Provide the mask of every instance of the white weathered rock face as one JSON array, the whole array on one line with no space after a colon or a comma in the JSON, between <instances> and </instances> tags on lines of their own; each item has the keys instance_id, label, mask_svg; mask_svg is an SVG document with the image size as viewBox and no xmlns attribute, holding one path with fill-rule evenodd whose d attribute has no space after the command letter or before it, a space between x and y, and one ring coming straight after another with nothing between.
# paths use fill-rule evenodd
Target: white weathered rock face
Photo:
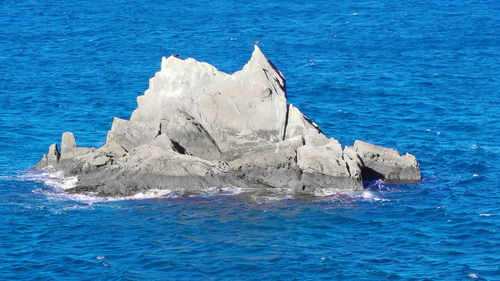
<instances>
[{"instance_id":1,"label":"white weathered rock face","mask_svg":"<svg viewBox=\"0 0 500 281\"><path fill-rule=\"evenodd\" d=\"M180 114L190 116L199 123L220 147L221 151L231 150L234 145L244 144L252 145L283 140L287 115L287 107L284 76L265 58L260 49L256 46L251 58L242 70L231 75L221 72L211 65L191 59L182 60L173 56L162 59L161 69L150 81L150 87L143 96L138 97L138 107L132 114L131 121L150 123L165 121L169 122Z\"/></svg>"},{"instance_id":2,"label":"white weathered rock face","mask_svg":"<svg viewBox=\"0 0 500 281\"><path fill-rule=\"evenodd\" d=\"M153 188L198 190L210 187L228 187L277 188L297 192L315 193L324 189L361 190L363 178L371 180L376 176L396 181L415 181L421 178L414 155L401 156L393 150L357 141L353 148L344 148L334 139L328 139L313 122L308 119L294 106L287 104L285 77L264 55L256 45L251 59L241 70L230 75L220 71L208 64L189 58L184 60L173 56L162 59L161 68L150 81L149 89L137 99L138 107L132 114L130 120L115 118L104 146L98 149L78 147L72 133L63 133L60 153L55 143L37 165L38 169L52 166L68 175L78 175L79 183L71 192L97 192L103 195L127 195Z\"/></svg>"}]
</instances>

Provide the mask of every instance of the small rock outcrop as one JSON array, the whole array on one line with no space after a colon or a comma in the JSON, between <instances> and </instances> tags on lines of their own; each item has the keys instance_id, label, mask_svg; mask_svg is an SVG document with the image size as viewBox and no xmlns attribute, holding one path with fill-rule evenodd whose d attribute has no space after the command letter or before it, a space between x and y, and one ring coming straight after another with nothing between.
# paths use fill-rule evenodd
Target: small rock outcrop
<instances>
[{"instance_id":1,"label":"small rock outcrop","mask_svg":"<svg viewBox=\"0 0 500 281\"><path fill-rule=\"evenodd\" d=\"M397 150L392 149L357 140L354 142L354 150L358 155L361 160L362 175L365 180L384 179L390 182L415 182L420 181L421 177L417 161L414 155L406 153L405 155L401 156Z\"/></svg>"},{"instance_id":2,"label":"small rock outcrop","mask_svg":"<svg viewBox=\"0 0 500 281\"><path fill-rule=\"evenodd\" d=\"M64 172L64 176L78 176L78 183L68 192L81 193L91 192L106 196L119 196L130 195L150 189L202 191L207 188L218 187L266 188L284 190L291 193L321 193L324 189L363 190L363 180L383 179L394 182L414 182L420 180L419 166L414 156L410 154L401 155L395 150L356 140L353 146L343 148L337 140L325 136L317 126L292 105L286 102L286 82L282 73L264 56L257 45L251 59L241 70L230 75L220 71L209 64L190 59L180 59L176 56L162 59L161 68L150 81L148 90L137 99L138 107L132 114L129 121L115 117L104 146L99 148L79 147L72 133L67 132L62 135L60 152L56 143L52 145L34 169L52 169Z\"/></svg>"}]
</instances>

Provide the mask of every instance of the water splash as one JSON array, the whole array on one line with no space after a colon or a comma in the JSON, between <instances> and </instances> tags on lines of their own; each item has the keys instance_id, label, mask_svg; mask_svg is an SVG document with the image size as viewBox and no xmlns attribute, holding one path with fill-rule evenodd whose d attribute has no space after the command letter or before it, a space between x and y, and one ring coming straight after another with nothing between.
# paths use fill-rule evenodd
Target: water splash
<instances>
[{"instance_id":1,"label":"water splash","mask_svg":"<svg viewBox=\"0 0 500 281\"><path fill-rule=\"evenodd\" d=\"M136 194L128 196L104 197L92 192L81 194L74 194L66 192L77 185L78 180L78 176L65 177L62 171L36 171L32 170L17 176L18 180L39 182L44 184L46 188L38 188L33 190L33 193L41 194L52 200L71 201L88 204L129 200L170 199L175 199L183 197L200 197L207 198L219 196L236 196L245 201L249 201L259 203L269 203L288 200L296 200L336 202L348 202L365 201L369 202L384 201L389 201L378 196L374 193L386 189L384 181L374 181L366 190L353 192L336 188L317 190L313 195L297 193L292 189L288 189L258 190L250 188L232 187L214 187L208 188L202 191L184 191L165 189L153 189L136 193Z\"/></svg>"}]
</instances>

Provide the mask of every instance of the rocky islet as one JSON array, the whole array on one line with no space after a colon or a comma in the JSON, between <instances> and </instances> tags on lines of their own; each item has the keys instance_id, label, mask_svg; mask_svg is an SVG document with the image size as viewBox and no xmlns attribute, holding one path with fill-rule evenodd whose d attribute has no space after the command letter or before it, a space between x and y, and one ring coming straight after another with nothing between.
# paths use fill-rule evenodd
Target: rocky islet
<instances>
[{"instance_id":1,"label":"rocky islet","mask_svg":"<svg viewBox=\"0 0 500 281\"><path fill-rule=\"evenodd\" d=\"M399 155L399 151L357 140L353 146L342 147L336 139L326 137L317 126L286 100L286 80L282 74L264 55L256 44L252 56L242 70L229 74L220 71L211 65L191 58L183 59L173 56L162 59L161 68L150 81L148 90L137 99L138 107L132 114L130 120L115 118L104 145L99 148L79 147L72 133L67 132L62 135L60 151L56 143L52 145L34 169L50 169L64 172L64 176L78 176L77 185L67 191L75 193L94 193L104 196L125 196L152 189L162 189L188 191L200 191L214 187L233 187L284 190L288 193L308 193L317 194L330 189L354 191L363 189L363 180L381 179L393 182L415 182L421 179L418 162L412 154Z\"/></svg>"}]
</instances>

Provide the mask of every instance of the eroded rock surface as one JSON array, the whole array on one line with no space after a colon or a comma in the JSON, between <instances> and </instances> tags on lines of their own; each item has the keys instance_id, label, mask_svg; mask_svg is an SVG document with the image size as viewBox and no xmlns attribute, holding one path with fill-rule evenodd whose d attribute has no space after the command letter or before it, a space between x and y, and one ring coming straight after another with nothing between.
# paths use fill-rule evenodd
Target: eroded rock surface
<instances>
[{"instance_id":1,"label":"eroded rock surface","mask_svg":"<svg viewBox=\"0 0 500 281\"><path fill-rule=\"evenodd\" d=\"M256 45L251 59L241 70L230 75L220 71L208 64L189 58L184 60L173 56L162 59L161 68L150 81L149 89L137 99L138 107L132 114L130 120L115 118L105 144L101 148L79 147L72 133L63 133L60 152L55 143L34 168L62 170L66 176L78 176L78 184L68 192L94 192L100 195L113 196L129 195L150 189L161 189L195 191L216 187L266 188L285 190L291 193L320 193L325 190L362 190L363 180L384 179L392 181L414 182L420 180L419 166L414 156L410 154L402 156L395 150L359 141L352 147L343 148L337 140L325 136L317 126L286 100L286 83L283 75L264 55Z\"/></svg>"},{"instance_id":2,"label":"eroded rock surface","mask_svg":"<svg viewBox=\"0 0 500 281\"><path fill-rule=\"evenodd\" d=\"M362 162L361 163L363 178L367 180L377 179L381 178L391 182L415 182L421 179L418 163L414 155L407 153L403 156L396 150L388 148L357 140L354 142L354 150L358 155Z\"/></svg>"}]
</instances>

